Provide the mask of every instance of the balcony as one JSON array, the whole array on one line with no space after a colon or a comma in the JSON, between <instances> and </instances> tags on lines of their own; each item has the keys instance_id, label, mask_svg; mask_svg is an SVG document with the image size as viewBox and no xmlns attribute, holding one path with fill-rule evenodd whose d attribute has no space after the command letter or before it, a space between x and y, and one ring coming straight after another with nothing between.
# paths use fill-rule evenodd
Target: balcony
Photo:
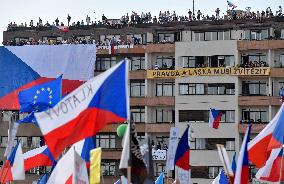
<instances>
[{"instance_id":1,"label":"balcony","mask_svg":"<svg viewBox=\"0 0 284 184\"><path fill-rule=\"evenodd\" d=\"M271 68L271 72L270 76L273 77L277 78L284 77L284 68Z\"/></svg>"},{"instance_id":2,"label":"balcony","mask_svg":"<svg viewBox=\"0 0 284 184\"><path fill-rule=\"evenodd\" d=\"M277 49L283 49L284 47L284 40L264 40L262 41L238 41L237 43L237 47L239 51L252 50L260 50Z\"/></svg>"},{"instance_id":3,"label":"balcony","mask_svg":"<svg viewBox=\"0 0 284 184\"><path fill-rule=\"evenodd\" d=\"M130 100L130 105L133 106L174 106L175 104L175 97L169 96L162 96L160 97L131 97Z\"/></svg>"},{"instance_id":4,"label":"balcony","mask_svg":"<svg viewBox=\"0 0 284 184\"><path fill-rule=\"evenodd\" d=\"M131 70L133 71L129 71L129 79L146 79L147 74L146 76L146 70Z\"/></svg>"},{"instance_id":5,"label":"balcony","mask_svg":"<svg viewBox=\"0 0 284 184\"><path fill-rule=\"evenodd\" d=\"M19 126L17 136L42 136L42 134L40 130L36 125L29 123L27 124L21 124L21 126ZM7 136L7 131L9 128L9 123L7 122L1 122L0 125L0 135L5 136Z\"/></svg>"},{"instance_id":6,"label":"balcony","mask_svg":"<svg viewBox=\"0 0 284 184\"><path fill-rule=\"evenodd\" d=\"M266 127L267 123L253 123L251 129L251 133L259 133ZM245 134L248 126L248 124L239 124L238 129L239 129L239 133Z\"/></svg>"},{"instance_id":7,"label":"balcony","mask_svg":"<svg viewBox=\"0 0 284 184\"><path fill-rule=\"evenodd\" d=\"M174 124L166 123L136 123L135 125L137 133L138 132L155 133L169 133L170 129L170 128L174 126ZM121 123L113 123L115 124L110 124L104 127L100 132L116 132L117 128L120 124Z\"/></svg>"},{"instance_id":8,"label":"balcony","mask_svg":"<svg viewBox=\"0 0 284 184\"><path fill-rule=\"evenodd\" d=\"M174 53L175 51L175 44L171 44L167 43L168 44L150 44L146 46L145 51L147 53Z\"/></svg>"},{"instance_id":9,"label":"balcony","mask_svg":"<svg viewBox=\"0 0 284 184\"><path fill-rule=\"evenodd\" d=\"M281 104L279 97L275 96L239 96L238 98L238 102L239 106L270 106L268 105L276 106L280 106Z\"/></svg>"},{"instance_id":10,"label":"balcony","mask_svg":"<svg viewBox=\"0 0 284 184\"><path fill-rule=\"evenodd\" d=\"M145 54L145 46L143 45L119 45L114 47L114 54ZM97 54L100 55L108 55L109 53L109 47L107 46L102 46L97 49Z\"/></svg>"},{"instance_id":11,"label":"balcony","mask_svg":"<svg viewBox=\"0 0 284 184\"><path fill-rule=\"evenodd\" d=\"M190 160L192 166L205 166L203 165L210 166L216 166L221 164L220 160L218 159L219 157L217 149L215 150L191 150L190 154L191 160L191 162ZM232 159L234 152L235 151L227 151L230 159L231 157ZM217 159L212 159L212 158L216 158Z\"/></svg>"}]
</instances>

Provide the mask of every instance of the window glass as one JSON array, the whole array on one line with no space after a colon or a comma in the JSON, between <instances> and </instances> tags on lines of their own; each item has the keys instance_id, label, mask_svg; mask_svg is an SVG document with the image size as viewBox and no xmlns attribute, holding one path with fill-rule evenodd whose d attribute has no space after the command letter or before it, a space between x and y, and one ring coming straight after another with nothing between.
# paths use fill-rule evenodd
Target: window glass
<instances>
[{"instance_id":1,"label":"window glass","mask_svg":"<svg viewBox=\"0 0 284 184\"><path fill-rule=\"evenodd\" d=\"M217 36L218 32L212 32L212 40L217 40Z\"/></svg>"},{"instance_id":2,"label":"window glass","mask_svg":"<svg viewBox=\"0 0 284 184\"><path fill-rule=\"evenodd\" d=\"M205 39L206 41L210 41L211 39L211 32L205 32Z\"/></svg>"},{"instance_id":3,"label":"window glass","mask_svg":"<svg viewBox=\"0 0 284 184\"><path fill-rule=\"evenodd\" d=\"M224 32L218 32L218 40L224 40Z\"/></svg>"}]
</instances>

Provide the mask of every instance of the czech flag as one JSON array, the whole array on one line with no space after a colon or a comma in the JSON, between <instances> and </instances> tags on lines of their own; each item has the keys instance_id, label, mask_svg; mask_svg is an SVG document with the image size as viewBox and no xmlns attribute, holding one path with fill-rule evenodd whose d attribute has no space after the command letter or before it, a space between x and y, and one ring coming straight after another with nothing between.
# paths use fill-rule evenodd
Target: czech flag
<instances>
[{"instance_id":1,"label":"czech flag","mask_svg":"<svg viewBox=\"0 0 284 184\"><path fill-rule=\"evenodd\" d=\"M189 128L188 127L185 131L178 144L175 156L175 165L183 169L184 170L189 170L190 168L189 159L190 161L189 155L190 157L190 147L188 141L188 132Z\"/></svg>"},{"instance_id":2,"label":"czech flag","mask_svg":"<svg viewBox=\"0 0 284 184\"><path fill-rule=\"evenodd\" d=\"M44 112L35 113L36 119L44 137L46 143L55 160L65 148L85 138L93 136L105 126L110 123L123 122L128 119L129 99L127 88L128 80L128 65L127 60L123 60L123 61L101 74L91 79L63 98L58 104Z\"/></svg>"},{"instance_id":3,"label":"czech flag","mask_svg":"<svg viewBox=\"0 0 284 184\"><path fill-rule=\"evenodd\" d=\"M2 170L1 171L1 176L0 181L4 183L11 181L18 180L25 180L24 162L24 158L22 153L22 149L20 143L18 142L16 146L14 148L4 165Z\"/></svg>"},{"instance_id":4,"label":"czech flag","mask_svg":"<svg viewBox=\"0 0 284 184\"><path fill-rule=\"evenodd\" d=\"M281 161L282 163L283 161L283 148L276 148L278 149L273 149L268 160L267 161L264 167L260 168L256 175L256 178L262 180L273 182L279 182L280 178ZM282 177L281 181L283 181L284 179L284 170L282 167ZM284 164L283 162L282 164Z\"/></svg>"},{"instance_id":5,"label":"czech flag","mask_svg":"<svg viewBox=\"0 0 284 184\"><path fill-rule=\"evenodd\" d=\"M84 160L85 160L87 168L91 167L90 166L90 151L95 148L96 148L96 142L95 142L93 137L89 137L74 144L73 145L71 148L71 150L74 146L76 151Z\"/></svg>"},{"instance_id":6,"label":"czech flag","mask_svg":"<svg viewBox=\"0 0 284 184\"><path fill-rule=\"evenodd\" d=\"M214 109L212 109L210 107L209 118L209 127L216 129L218 129L220 121L221 121L221 118L223 114L224 113L218 110Z\"/></svg>"},{"instance_id":7,"label":"czech flag","mask_svg":"<svg viewBox=\"0 0 284 184\"><path fill-rule=\"evenodd\" d=\"M65 33L68 32L69 32L69 27L67 26L58 26L52 25L52 29L55 30L57 30Z\"/></svg>"},{"instance_id":8,"label":"czech flag","mask_svg":"<svg viewBox=\"0 0 284 184\"><path fill-rule=\"evenodd\" d=\"M47 146L46 145L32 150L25 153L24 154L24 163L25 171L27 171L33 168L41 166L51 166L55 164L55 161L49 150Z\"/></svg>"},{"instance_id":9,"label":"czech flag","mask_svg":"<svg viewBox=\"0 0 284 184\"><path fill-rule=\"evenodd\" d=\"M242 145L240 150L238 159L237 164L237 168L235 176L234 184L248 184L249 182L249 168L248 151L248 143L250 139L251 125L251 123L247 129L246 133L244 137Z\"/></svg>"},{"instance_id":10,"label":"czech flag","mask_svg":"<svg viewBox=\"0 0 284 184\"><path fill-rule=\"evenodd\" d=\"M271 152L271 148L281 147L280 146L280 142L282 142L281 146L282 148L283 140L283 129L284 105L282 104L279 110L275 116L265 128L251 141L250 142L248 147L249 155L249 160L255 165L259 168L263 167L268 159Z\"/></svg>"},{"instance_id":11,"label":"czech flag","mask_svg":"<svg viewBox=\"0 0 284 184\"><path fill-rule=\"evenodd\" d=\"M92 77L96 58L96 45L90 44L83 45L83 44L77 45L53 45L19 46L0 46L0 88L1 86L0 95L0 109L19 110L20 106L17 98L19 91L53 80L62 74L63 75L62 82L62 92L63 96L72 91Z\"/></svg>"}]
</instances>

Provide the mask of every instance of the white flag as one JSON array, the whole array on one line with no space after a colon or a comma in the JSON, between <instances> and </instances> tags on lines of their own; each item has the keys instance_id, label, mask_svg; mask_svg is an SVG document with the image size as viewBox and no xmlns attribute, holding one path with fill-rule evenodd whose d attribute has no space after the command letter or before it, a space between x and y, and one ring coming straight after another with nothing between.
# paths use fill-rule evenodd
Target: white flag
<instances>
[{"instance_id":1,"label":"white flag","mask_svg":"<svg viewBox=\"0 0 284 184\"><path fill-rule=\"evenodd\" d=\"M166 167L166 171L174 170L174 165L175 155L177 147L178 141L179 140L178 137L179 134L178 133L179 129L176 127L172 127L170 130L169 147L168 146L167 156Z\"/></svg>"}]
</instances>

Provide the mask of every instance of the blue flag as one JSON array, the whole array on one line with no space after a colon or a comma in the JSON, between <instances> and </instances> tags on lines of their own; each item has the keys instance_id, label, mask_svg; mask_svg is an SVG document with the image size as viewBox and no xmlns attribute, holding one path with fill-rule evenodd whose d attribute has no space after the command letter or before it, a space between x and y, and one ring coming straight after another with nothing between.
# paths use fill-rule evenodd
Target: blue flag
<instances>
[{"instance_id":1,"label":"blue flag","mask_svg":"<svg viewBox=\"0 0 284 184\"><path fill-rule=\"evenodd\" d=\"M163 171L157 179L156 178L155 184L163 184L164 182L164 174Z\"/></svg>"},{"instance_id":2,"label":"blue flag","mask_svg":"<svg viewBox=\"0 0 284 184\"><path fill-rule=\"evenodd\" d=\"M49 173L44 174L38 181L37 184L46 184L47 182L48 177Z\"/></svg>"},{"instance_id":3,"label":"blue flag","mask_svg":"<svg viewBox=\"0 0 284 184\"><path fill-rule=\"evenodd\" d=\"M237 169L236 160L236 153L235 151L233 158L231 167L234 174L236 173L236 167Z\"/></svg>"},{"instance_id":4,"label":"blue flag","mask_svg":"<svg viewBox=\"0 0 284 184\"><path fill-rule=\"evenodd\" d=\"M62 76L61 76L56 79L49 82L48 82L34 86L30 88L20 91L18 95L18 98L20 106L20 112L40 112L54 106L60 101L61 97Z\"/></svg>"}]
</instances>

